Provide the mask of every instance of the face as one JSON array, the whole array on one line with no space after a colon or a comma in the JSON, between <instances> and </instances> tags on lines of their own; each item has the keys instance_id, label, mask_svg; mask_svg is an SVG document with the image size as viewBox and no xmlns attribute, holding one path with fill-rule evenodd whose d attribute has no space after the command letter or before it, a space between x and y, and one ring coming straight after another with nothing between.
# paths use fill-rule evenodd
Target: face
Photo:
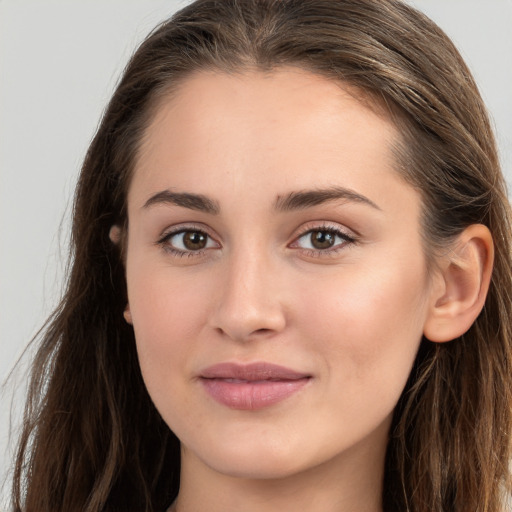
<instances>
[{"instance_id":1,"label":"face","mask_svg":"<svg viewBox=\"0 0 512 512\"><path fill-rule=\"evenodd\" d=\"M403 389L418 348L428 310L429 287L419 225L420 197L395 171L391 148L398 135L390 121L366 107L339 84L301 70L284 68L267 75L256 71L238 75L202 71L187 79L178 92L162 102L145 135L128 195L129 223L126 268L129 304L126 315L133 324L143 377L157 409L181 441L185 461L193 459L222 474L268 478L294 474L322 464L360 459L365 454L383 454L393 409Z\"/></svg>"}]
</instances>

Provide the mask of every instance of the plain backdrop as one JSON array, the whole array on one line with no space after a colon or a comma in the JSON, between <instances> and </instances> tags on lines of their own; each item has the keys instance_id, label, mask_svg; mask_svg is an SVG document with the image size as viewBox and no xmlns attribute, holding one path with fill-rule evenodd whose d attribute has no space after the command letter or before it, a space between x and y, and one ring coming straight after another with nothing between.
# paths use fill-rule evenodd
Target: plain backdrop
<instances>
[{"instance_id":1,"label":"plain backdrop","mask_svg":"<svg viewBox=\"0 0 512 512\"><path fill-rule=\"evenodd\" d=\"M160 21L188 2L183 0L0 0L0 383L4 380L27 344L57 303L61 290L66 260L70 204L78 170L106 103L129 56L145 35ZM474 73L495 124L503 166L508 182L512 184L512 0L410 0L413 4L430 16L452 37ZM19 411L23 398L25 376L21 371L0 393L0 478L8 468L12 447L8 449L9 413L12 404Z\"/></svg>"}]
</instances>

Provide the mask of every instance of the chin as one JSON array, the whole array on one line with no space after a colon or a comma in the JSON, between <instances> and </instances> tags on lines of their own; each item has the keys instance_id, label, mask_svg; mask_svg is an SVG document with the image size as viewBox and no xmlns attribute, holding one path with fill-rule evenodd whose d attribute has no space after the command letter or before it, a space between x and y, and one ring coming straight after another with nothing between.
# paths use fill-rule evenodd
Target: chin
<instances>
[{"instance_id":1,"label":"chin","mask_svg":"<svg viewBox=\"0 0 512 512\"><path fill-rule=\"evenodd\" d=\"M270 457L265 453L258 456L243 459L239 457L235 458L229 458L225 457L221 460L215 458L213 464L209 464L212 469L219 473L235 478L255 480L273 480L284 479L297 474L303 471L307 468L307 464L297 464L297 461L291 461L278 457Z\"/></svg>"},{"instance_id":2,"label":"chin","mask_svg":"<svg viewBox=\"0 0 512 512\"><path fill-rule=\"evenodd\" d=\"M205 449L196 449L194 455L210 468L219 473L233 477L247 479L278 479L285 478L305 470L311 464L304 459L302 450L283 443L277 443L261 437L257 443L250 443L245 440L239 443L235 442L225 443L220 442L212 443Z\"/></svg>"}]
</instances>

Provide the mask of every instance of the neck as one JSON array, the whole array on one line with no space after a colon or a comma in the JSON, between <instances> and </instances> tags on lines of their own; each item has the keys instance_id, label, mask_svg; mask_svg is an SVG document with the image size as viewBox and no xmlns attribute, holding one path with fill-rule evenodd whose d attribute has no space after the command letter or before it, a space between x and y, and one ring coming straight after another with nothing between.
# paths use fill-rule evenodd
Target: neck
<instances>
[{"instance_id":1,"label":"neck","mask_svg":"<svg viewBox=\"0 0 512 512\"><path fill-rule=\"evenodd\" d=\"M341 454L332 459L312 468L279 478L265 479L254 479L224 474L206 465L186 449L182 449L182 466L180 492L172 512L191 512L200 510L204 512L262 512L294 512L298 510L302 512L363 512L382 512L382 486L384 470L385 443L381 443L379 448L375 446L353 447L350 452Z\"/></svg>"}]
</instances>

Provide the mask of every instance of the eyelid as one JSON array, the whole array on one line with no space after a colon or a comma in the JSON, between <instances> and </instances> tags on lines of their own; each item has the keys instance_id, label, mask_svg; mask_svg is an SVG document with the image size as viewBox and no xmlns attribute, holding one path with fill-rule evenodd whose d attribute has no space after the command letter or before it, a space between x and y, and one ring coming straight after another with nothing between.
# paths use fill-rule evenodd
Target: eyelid
<instances>
[{"instance_id":1,"label":"eyelid","mask_svg":"<svg viewBox=\"0 0 512 512\"><path fill-rule=\"evenodd\" d=\"M179 249L168 244L168 241L175 235L189 231L192 232L202 232L218 246L214 248L221 248L221 245L216 236L212 235L211 231L207 226L200 223L181 223L183 224L174 225L165 229L156 241L156 245L162 246L165 250L176 255L185 256L197 256L203 254L203 253L212 249L212 247L195 250L187 250Z\"/></svg>"},{"instance_id":2,"label":"eyelid","mask_svg":"<svg viewBox=\"0 0 512 512\"><path fill-rule=\"evenodd\" d=\"M304 225L294 233L292 242L287 246L289 247L313 254L317 256L332 254L345 247L357 243L359 240L359 234L344 226L334 222L326 221L313 221ZM298 246L298 241L303 237L314 231L323 231L332 232L344 239L344 242L325 249L312 249L302 248Z\"/></svg>"},{"instance_id":3,"label":"eyelid","mask_svg":"<svg viewBox=\"0 0 512 512\"><path fill-rule=\"evenodd\" d=\"M162 231L158 239L162 239L174 234L185 231L198 231L203 232L208 235L215 239L215 236L213 236L212 231L207 225L201 223L195 222L184 222L175 225L169 226Z\"/></svg>"},{"instance_id":4,"label":"eyelid","mask_svg":"<svg viewBox=\"0 0 512 512\"><path fill-rule=\"evenodd\" d=\"M359 240L359 234L343 225L330 221L311 221L301 226L295 233L292 240L286 247L301 251L304 254L318 257L332 255L345 248L358 242ZM188 257L200 256L212 249L223 248L217 236L213 235L211 230L208 226L201 223L183 223L169 227L162 232L155 244L162 247L166 251L176 256L190 256ZM175 247L168 243L169 239L176 235L188 231L195 231L203 233L216 244L216 247L206 247L202 249L194 250L185 250ZM298 241L303 237L314 231L324 231L331 232L343 239L343 242L328 248L323 249L315 248L303 248L298 245Z\"/></svg>"}]
</instances>

